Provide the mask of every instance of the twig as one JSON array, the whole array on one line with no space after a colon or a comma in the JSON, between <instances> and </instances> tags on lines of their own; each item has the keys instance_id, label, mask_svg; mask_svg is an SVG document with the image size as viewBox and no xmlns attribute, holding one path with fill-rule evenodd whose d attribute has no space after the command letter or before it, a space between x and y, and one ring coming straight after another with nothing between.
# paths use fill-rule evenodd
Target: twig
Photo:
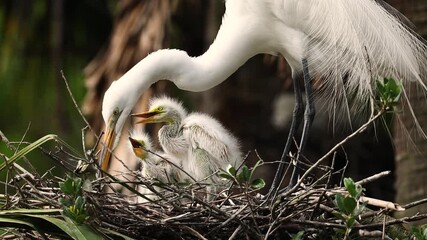
<instances>
[{"instance_id":1,"label":"twig","mask_svg":"<svg viewBox=\"0 0 427 240\"><path fill-rule=\"evenodd\" d=\"M384 171L380 173L374 175L361 180L356 182L355 184L365 185L365 184L378 180L378 179L389 175L390 173L391 175L391 171Z\"/></svg>"},{"instance_id":2,"label":"twig","mask_svg":"<svg viewBox=\"0 0 427 240\"><path fill-rule=\"evenodd\" d=\"M198 232L192 228L191 228L188 226L184 226L180 227L182 228L189 232L194 236L201 240L207 240L207 238L206 238Z\"/></svg>"},{"instance_id":3,"label":"twig","mask_svg":"<svg viewBox=\"0 0 427 240\"><path fill-rule=\"evenodd\" d=\"M8 148L16 152L18 151L18 148L17 148L12 144L11 143L2 131L0 129L0 137L3 142L8 146ZM26 156L21 157L26 161L27 164L29 164L33 171L36 176L37 174L37 173ZM27 127L27 131L26 129L25 134L27 133L28 129ZM22 143L22 141L19 142Z\"/></svg>"},{"instance_id":4,"label":"twig","mask_svg":"<svg viewBox=\"0 0 427 240\"><path fill-rule=\"evenodd\" d=\"M402 206L403 208L408 209L409 209L416 206L427 203L427 198L425 198L420 200L407 204Z\"/></svg>"},{"instance_id":5,"label":"twig","mask_svg":"<svg viewBox=\"0 0 427 240\"><path fill-rule=\"evenodd\" d=\"M84 115L81 111L79 106L76 101L73 95L67 80L64 74L63 70L60 71L60 72L66 86L68 92L75 107L78 112L87 126L89 128L96 138L100 138L99 137L96 133L92 128L88 121L87 120Z\"/></svg>"},{"instance_id":6,"label":"twig","mask_svg":"<svg viewBox=\"0 0 427 240\"><path fill-rule=\"evenodd\" d=\"M242 227L239 225L232 234L229 238L228 240L234 240L237 236L240 231L241 231Z\"/></svg>"},{"instance_id":7,"label":"twig","mask_svg":"<svg viewBox=\"0 0 427 240\"><path fill-rule=\"evenodd\" d=\"M296 220L292 219L288 221L291 223L293 223L301 225L319 227L335 228L342 229L346 229L346 226L341 224L332 223L328 222L322 222L306 220Z\"/></svg>"},{"instance_id":8,"label":"twig","mask_svg":"<svg viewBox=\"0 0 427 240\"><path fill-rule=\"evenodd\" d=\"M326 189L328 189L330 182L334 169L335 162L336 156L336 152L335 152L331 162L331 169L329 174L328 175L327 181L325 185L325 190L324 190L320 196L318 201L317 202L316 206L313 211L309 219L309 220L313 220L316 213L320 206L321 202L323 198L326 194L327 190Z\"/></svg>"},{"instance_id":9,"label":"twig","mask_svg":"<svg viewBox=\"0 0 427 240\"><path fill-rule=\"evenodd\" d=\"M389 226L403 223L407 222L411 222L427 219L427 214L417 214L417 215L409 217L399 218L401 219L396 219L389 221L385 223L385 226ZM375 223L357 226L354 226L354 229L358 230L359 229L369 229L382 228L382 227L384 223L380 222L382 223Z\"/></svg>"},{"instance_id":10,"label":"twig","mask_svg":"<svg viewBox=\"0 0 427 240\"><path fill-rule=\"evenodd\" d=\"M286 192L280 195L282 196L279 197L285 197L296 190L307 176L310 173L319 165L333 153L344 144L349 140L366 130L368 126L374 122L377 119L384 114L385 110L381 109L376 115L354 132L348 136L336 145L328 152L315 163L306 171L292 188Z\"/></svg>"},{"instance_id":11,"label":"twig","mask_svg":"<svg viewBox=\"0 0 427 240\"><path fill-rule=\"evenodd\" d=\"M391 238L386 235L383 235L383 232L378 230L370 231L364 230L361 230L357 231L358 235L363 238L379 238L389 240L391 240Z\"/></svg>"}]
</instances>

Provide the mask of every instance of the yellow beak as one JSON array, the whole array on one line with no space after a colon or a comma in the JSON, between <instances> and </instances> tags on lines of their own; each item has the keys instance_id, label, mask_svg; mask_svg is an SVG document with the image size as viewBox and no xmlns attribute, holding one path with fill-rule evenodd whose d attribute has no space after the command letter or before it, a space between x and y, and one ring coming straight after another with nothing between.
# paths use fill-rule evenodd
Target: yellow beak
<instances>
[{"instance_id":1,"label":"yellow beak","mask_svg":"<svg viewBox=\"0 0 427 240\"><path fill-rule=\"evenodd\" d=\"M109 166L112 150L114 141L116 137L115 130L115 120L111 119L108 124L106 128L106 132L103 139L102 143L102 149L99 163L103 171L107 171Z\"/></svg>"},{"instance_id":2,"label":"yellow beak","mask_svg":"<svg viewBox=\"0 0 427 240\"><path fill-rule=\"evenodd\" d=\"M143 147L141 143L137 140L130 137L129 136L129 140L132 146L134 152L136 156L143 160L146 158L146 152L142 149Z\"/></svg>"},{"instance_id":3,"label":"yellow beak","mask_svg":"<svg viewBox=\"0 0 427 240\"><path fill-rule=\"evenodd\" d=\"M161 112L158 111L156 110L153 111L150 111L142 113L134 114L131 115L131 117L139 118L143 118L135 123L137 124L146 123L150 123L155 122L152 118Z\"/></svg>"}]
</instances>

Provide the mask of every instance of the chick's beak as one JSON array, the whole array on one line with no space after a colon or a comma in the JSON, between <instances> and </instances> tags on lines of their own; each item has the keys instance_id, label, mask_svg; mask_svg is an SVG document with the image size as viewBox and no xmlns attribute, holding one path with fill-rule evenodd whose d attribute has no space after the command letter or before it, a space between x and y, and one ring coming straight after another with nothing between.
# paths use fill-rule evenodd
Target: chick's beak
<instances>
[{"instance_id":1,"label":"chick's beak","mask_svg":"<svg viewBox=\"0 0 427 240\"><path fill-rule=\"evenodd\" d=\"M115 128L115 119L110 119L107 125L105 134L102 143L102 149L99 163L103 171L107 171L108 169L112 151L113 145L114 142L116 137Z\"/></svg>"},{"instance_id":2,"label":"chick's beak","mask_svg":"<svg viewBox=\"0 0 427 240\"><path fill-rule=\"evenodd\" d=\"M134 152L136 156L140 158L140 159L144 159L146 154L144 150L142 149L143 147L141 143L137 140L130 137L129 136L129 140L132 146Z\"/></svg>"},{"instance_id":3,"label":"chick's beak","mask_svg":"<svg viewBox=\"0 0 427 240\"><path fill-rule=\"evenodd\" d=\"M137 121L136 124L146 123L150 123L153 122L153 117L159 114L161 112L155 111L148 111L148 112L133 114L130 116L136 118L141 118L141 120Z\"/></svg>"}]
</instances>

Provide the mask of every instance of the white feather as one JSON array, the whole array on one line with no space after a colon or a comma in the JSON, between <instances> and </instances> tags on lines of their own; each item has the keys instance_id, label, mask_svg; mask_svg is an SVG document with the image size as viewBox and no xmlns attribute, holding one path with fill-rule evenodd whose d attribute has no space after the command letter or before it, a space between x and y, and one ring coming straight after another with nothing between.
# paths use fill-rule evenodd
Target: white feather
<instances>
[{"instance_id":1,"label":"white feather","mask_svg":"<svg viewBox=\"0 0 427 240\"><path fill-rule=\"evenodd\" d=\"M199 113L192 113L187 115L182 103L168 97L163 96L154 99L150 101L150 111L162 107L165 112L155 117L155 122L167 122L159 131L159 141L164 151L176 158L182 159L182 163L183 169L198 181L205 179L209 182L217 182L217 176L208 177L220 169L226 169L229 164L238 167L242 161L242 156L237 139L233 136L215 119L205 114Z\"/></svg>"},{"instance_id":2,"label":"white feather","mask_svg":"<svg viewBox=\"0 0 427 240\"><path fill-rule=\"evenodd\" d=\"M182 89L192 91L204 91L218 85L233 73L250 58L259 53L279 53L285 57L293 72L294 77L302 72L302 59L307 59L311 78L319 79L317 88L318 96L326 100L328 109L334 114L350 117L360 115L360 111L368 111L374 98L375 81L382 77L395 78L405 86L410 83L416 83L422 91L427 92L426 82L427 76L427 48L425 42L416 34L401 22L403 17L395 10L380 0L226 0L226 9L221 26L215 40L206 52L198 57L191 57L184 51L173 49L164 49L152 53L142 60L110 87L105 96L103 107L103 116L106 124L114 109L118 108L122 113L117 123L117 135L121 130L125 119L141 94L152 84L163 79L169 80ZM404 88L403 99L408 102L409 88ZM411 113L416 121L415 113L409 108Z\"/></svg>"},{"instance_id":3,"label":"white feather","mask_svg":"<svg viewBox=\"0 0 427 240\"><path fill-rule=\"evenodd\" d=\"M154 151L152 147L152 143L149 135L141 131L134 130L130 132L130 137L144 143L144 149L148 150L145 159L140 159L141 163L141 176L146 179L155 179L163 183L177 183L181 182L182 178L181 170L180 170L175 166L181 167L182 161L170 155L157 151L156 150L154 154L148 151ZM138 191L143 194L147 197L153 200L159 198L153 192L143 185L141 183L138 187ZM138 203L146 202L147 200L141 197L138 197L137 200ZM154 187L158 192L162 192L164 190L159 187ZM133 151L131 143L128 144L130 151ZM168 161L169 161L177 166L171 165Z\"/></svg>"},{"instance_id":4,"label":"white feather","mask_svg":"<svg viewBox=\"0 0 427 240\"><path fill-rule=\"evenodd\" d=\"M238 166L242 162L242 157L237 139L227 130L217 120L206 114L200 113L192 113L185 118L182 124L183 135L190 145L192 149L200 148L208 152L213 158L213 160L217 161L217 165L224 170L225 170L229 163L234 166Z\"/></svg>"}]
</instances>

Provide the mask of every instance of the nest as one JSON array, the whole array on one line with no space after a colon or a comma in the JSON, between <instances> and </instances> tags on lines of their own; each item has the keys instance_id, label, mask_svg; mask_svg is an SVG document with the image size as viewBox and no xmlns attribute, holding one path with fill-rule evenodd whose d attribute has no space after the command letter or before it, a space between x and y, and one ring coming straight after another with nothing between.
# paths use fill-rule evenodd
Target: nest
<instances>
[{"instance_id":1,"label":"nest","mask_svg":"<svg viewBox=\"0 0 427 240\"><path fill-rule=\"evenodd\" d=\"M300 239L338 239L359 238L406 239L413 238L413 233L405 229L402 223L427 219L427 214L420 214L395 220L391 215L396 211L401 211L426 202L425 199L403 206L390 202L370 198L363 193L363 186L391 173L385 172L355 182L350 179L344 179L344 186L332 186L331 179L334 174L343 175L343 169L334 170L334 157L337 150L346 142L363 131L384 113L383 109L365 124L331 149L328 153L313 164L300 164L302 176L294 186L282 189L276 193L269 196L261 195L258 189L249 184L252 179L243 180L236 176L220 187L221 191L209 198L204 183L180 185L165 184L153 179L144 179L139 172L129 170L124 181L115 176L100 171L92 150L83 156L56 135L48 135L32 143L19 142L13 143L0 131L1 140L16 153L9 158L0 153L5 162L0 167L0 171L7 171L9 177L5 185L6 193L0 196L0 203L4 209L0 213L0 225L7 228L0 234L4 239L27 238L62 239L66 238L83 239L100 239L104 238L123 239ZM35 149L39 149L58 163L58 167L65 171L69 177L60 178L49 171L41 176L26 155ZM142 194L135 189L141 185L150 190L153 195ZM26 164L25 168L15 162L22 158ZM90 168L95 169L96 175L84 172ZM49 148L44 145L50 141L55 141L54 145ZM332 159L330 166L323 165L326 159ZM90 234L90 238L85 238L83 233ZM138 203L137 198L146 200ZM255 171L255 167L247 170ZM289 166L285 173L290 172Z\"/></svg>"},{"instance_id":2,"label":"nest","mask_svg":"<svg viewBox=\"0 0 427 240\"><path fill-rule=\"evenodd\" d=\"M357 203L355 210L364 205L377 210L361 210L360 213L346 212L337 203L338 194L344 198L352 198L348 188L339 186L331 187L329 182L333 174L342 174L342 170L335 170L329 166L321 165L322 159L304 170L302 177L293 188L280 190L276 195L268 197L261 195L257 190L242 182L230 180L223 186L221 191L208 201L205 185L198 183L182 186L161 183L154 179L144 179L138 171L131 171L126 175L132 177L132 181L120 181L117 177L104 173L93 180L93 174L78 174L69 159L79 160L68 149L68 145L56 137L50 137L57 141L53 149L48 150L41 146L36 146L48 156L58 162L60 167L66 170L68 175L73 175L68 179L82 179L82 184L78 191L84 201L82 208L84 212L84 218L78 225L90 225L96 233L104 237L146 239L298 239L304 236L305 239L330 239L334 237L352 236L380 238L404 238L412 235L400 224L427 218L426 213L396 220L390 216L394 211L399 211L427 201L423 200L406 206L400 206L394 203L369 198L363 195L352 197ZM61 182L67 181L48 172L40 176L36 172L27 170L5 157L8 161L8 168L12 177L6 184L10 192L3 196L4 206L12 215L14 209L37 209L53 211L48 217L64 219L71 217L65 213L64 199L70 197L59 187ZM41 232L27 226L13 226L21 230L8 236L28 237L63 238L63 233L53 232ZM362 186L390 173L384 172L354 183L354 186ZM142 185L151 190L155 196L144 195L135 190L137 185ZM92 166L99 170L90 155L80 161L84 163L83 169ZM320 177L312 178L313 171L321 172ZM14 147L2 133L3 141L7 142L10 147ZM349 229L348 221L352 215L354 222ZM146 199L144 203L137 203L137 197ZM28 168L33 168L31 162L27 159ZM78 170L82 170L80 163Z\"/></svg>"}]
</instances>

